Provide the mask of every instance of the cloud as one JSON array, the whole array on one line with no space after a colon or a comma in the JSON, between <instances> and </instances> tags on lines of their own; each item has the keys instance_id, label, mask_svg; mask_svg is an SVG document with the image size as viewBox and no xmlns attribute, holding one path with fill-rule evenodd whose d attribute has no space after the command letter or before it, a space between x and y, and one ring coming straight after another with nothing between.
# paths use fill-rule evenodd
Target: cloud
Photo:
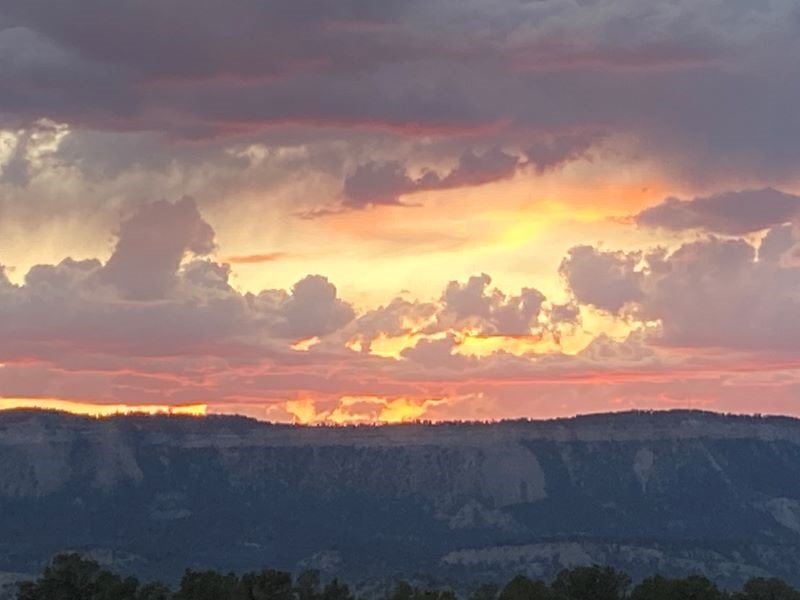
<instances>
[{"instance_id":1,"label":"cloud","mask_svg":"<svg viewBox=\"0 0 800 600\"><path fill-rule=\"evenodd\" d=\"M114 356L224 354L235 347L246 355L249 347L284 347L285 343L278 340L329 334L354 319L354 309L337 297L336 288L323 277L310 275L297 282L291 291L265 290L256 295L239 293L229 285L230 266L199 258L215 250L214 231L200 215L192 199L185 198L175 203L159 201L145 205L121 223L114 251L105 263L96 259L76 261L68 257L56 265L36 265L29 270L22 286L11 286L5 278L0 282L0 360L15 358L16 353L45 360L60 356L66 346L76 353L108 353Z\"/></svg>"},{"instance_id":2,"label":"cloud","mask_svg":"<svg viewBox=\"0 0 800 600\"><path fill-rule=\"evenodd\" d=\"M640 299L642 295L642 282L645 275L637 268L643 256L637 252L604 251L587 245L572 247L559 266L559 272L566 282L579 303L591 305L602 310L614 313L619 312L626 304Z\"/></svg>"},{"instance_id":3,"label":"cloud","mask_svg":"<svg viewBox=\"0 0 800 600\"><path fill-rule=\"evenodd\" d=\"M267 415L281 419L288 415L293 422L309 424L334 424L338 425L372 423L396 423L413 421L421 417L428 410L443 402L439 399L398 398L390 398L374 396L343 396L332 401L316 401L311 398L292 400L280 405L276 405L267 410Z\"/></svg>"},{"instance_id":4,"label":"cloud","mask_svg":"<svg viewBox=\"0 0 800 600\"><path fill-rule=\"evenodd\" d=\"M416 363L424 369L442 369L453 370L462 372L479 362L474 358L455 353L457 342L453 335L448 335L441 339L421 339L412 347L402 350L401 357Z\"/></svg>"},{"instance_id":5,"label":"cloud","mask_svg":"<svg viewBox=\"0 0 800 600\"><path fill-rule=\"evenodd\" d=\"M712 237L683 244L670 254L661 249L647 254L606 251L587 246L573 248L561 266L561 271L578 301L643 322L658 321L661 331L652 339L655 343L679 347L721 348L771 352L796 352L800 346L800 267L789 256L800 241L793 226L778 226L769 230L760 247L761 260L757 260L757 249L743 239L723 239Z\"/></svg>"},{"instance_id":6,"label":"cloud","mask_svg":"<svg viewBox=\"0 0 800 600\"><path fill-rule=\"evenodd\" d=\"M595 132L582 132L578 133L566 133L561 135L546 137L536 141L525 150L525 156L539 174L553 170L569 162L585 157L594 144L599 142L602 136Z\"/></svg>"},{"instance_id":7,"label":"cloud","mask_svg":"<svg viewBox=\"0 0 800 600\"><path fill-rule=\"evenodd\" d=\"M256 264L279 261L289 257L288 253L282 252L272 252L268 253L228 256L224 258L224 261L231 264Z\"/></svg>"},{"instance_id":8,"label":"cloud","mask_svg":"<svg viewBox=\"0 0 800 600\"><path fill-rule=\"evenodd\" d=\"M188 197L174 203L159 201L145 205L121 222L113 252L108 260L67 258L58 263L31 267L21 285L14 285L4 277L0 281L0 393L5 397L57 399L82 403L167 405L193 403L207 404L211 410L248 410L284 404L296 394L342 407L343 412L393 418L422 415L452 394L463 397L458 388L482 379L488 386L500 385L507 378L536 380L579 365L554 359L548 363L502 351L483 357L465 355L461 346L471 336L527 336L563 320L577 319L576 309L547 304L543 294L529 287L512 296L492 287L488 274L448 284L438 301L424 302L396 299L387 305L357 314L324 276L306 275L289 290L267 289L255 294L238 292L230 283L230 267L209 257L215 247L214 232ZM392 358L370 352L377 339L394 337L404 341ZM355 404L338 402L343 397L384 398ZM296 340L311 338L316 342L297 349ZM141 274L145 263L154 266L148 277ZM358 351L349 348L353 340L362 343Z\"/></svg>"},{"instance_id":9,"label":"cloud","mask_svg":"<svg viewBox=\"0 0 800 600\"><path fill-rule=\"evenodd\" d=\"M440 309L436 303L431 302L411 301L399 297L394 299L386 305L368 310L360 315L354 324L353 339L358 342L363 352L370 352L373 341L382 336L402 336L418 334L429 324Z\"/></svg>"},{"instance_id":10,"label":"cloud","mask_svg":"<svg viewBox=\"0 0 800 600\"><path fill-rule=\"evenodd\" d=\"M464 285L454 280L447 284L441 299L442 309L437 318L437 328L474 328L481 335L523 336L530 335L532 330L540 325L538 321L546 297L534 288L525 288L516 296L508 296L496 288L490 291L491 277L485 273L478 276L472 276Z\"/></svg>"},{"instance_id":11,"label":"cloud","mask_svg":"<svg viewBox=\"0 0 800 600\"><path fill-rule=\"evenodd\" d=\"M661 343L676 346L717 347L795 352L800 348L800 268L767 261L756 261L756 250L743 240L711 239L685 244L663 259L653 258L649 273L643 283L644 294L639 306L640 318L661 320Z\"/></svg>"},{"instance_id":12,"label":"cloud","mask_svg":"<svg viewBox=\"0 0 800 600\"><path fill-rule=\"evenodd\" d=\"M401 163L396 161L384 162L370 161L360 165L344 179L342 204L348 208L361 208L378 205L399 205L401 196L417 192L450 189L484 184L512 177L520 164L520 159L496 147L481 154L466 150L459 158L457 165L443 177L430 170L425 170L417 177L412 177Z\"/></svg>"},{"instance_id":13,"label":"cloud","mask_svg":"<svg viewBox=\"0 0 800 600\"><path fill-rule=\"evenodd\" d=\"M512 294L496 288L486 273L446 284L441 295L430 301L396 299L383 306L357 311L325 276L305 275L290 289L269 289L245 294L231 285L229 265L215 261L215 233L189 198L174 203L159 201L145 205L121 222L112 254L108 259L68 259L31 268L18 286L0 272L0 397L46 398L92 404L157 405L204 404L213 412L236 411L263 417L307 414L309 419L384 419L546 415L634 406L676 406L687 398L716 407L739 405L761 378L771 386L771 408L786 407L800 385L797 353L800 276L797 252L800 241L795 226L779 225L767 231L758 250L744 239L703 238L674 249L629 253L584 246L572 249L560 268L572 296L567 302L549 300L532 285ZM625 326L613 334L580 319L592 306L624 318ZM561 327L575 329L585 345L571 350L537 343ZM474 353L469 344L490 344ZM152 273L143 275L144 264L152 264ZM299 338L314 342L297 346Z\"/></svg>"},{"instance_id":14,"label":"cloud","mask_svg":"<svg viewBox=\"0 0 800 600\"><path fill-rule=\"evenodd\" d=\"M352 208L360 208L372 205L386 205L399 204L399 196L418 190L419 184L408 175L403 166L398 162L394 161L386 163L369 162L359 166L345 179L343 189L343 205Z\"/></svg>"},{"instance_id":15,"label":"cloud","mask_svg":"<svg viewBox=\"0 0 800 600\"><path fill-rule=\"evenodd\" d=\"M196 255L206 255L214 249L214 230L202 219L192 199L185 198L174 204L163 200L147 205L121 224L115 249L107 263L103 267L100 273L101 280L114 286L128 299L153 299L163 297L170 287L175 285L178 268L186 254L190 252Z\"/></svg>"},{"instance_id":16,"label":"cloud","mask_svg":"<svg viewBox=\"0 0 800 600\"><path fill-rule=\"evenodd\" d=\"M254 304L260 308L265 295L270 296L268 303L269 309L274 310L280 318L270 329L279 337L293 339L327 335L349 323L356 315L351 306L337 297L337 288L321 275L309 275L297 282L292 289L290 294L263 292L254 299Z\"/></svg>"},{"instance_id":17,"label":"cloud","mask_svg":"<svg viewBox=\"0 0 800 600\"><path fill-rule=\"evenodd\" d=\"M580 352L578 356L597 362L611 361L615 364L625 363L630 364L637 364L656 355L655 351L647 345L643 330L638 330L621 340L616 340L602 333L596 337Z\"/></svg>"},{"instance_id":18,"label":"cloud","mask_svg":"<svg viewBox=\"0 0 800 600\"><path fill-rule=\"evenodd\" d=\"M800 235L797 231L797 226L792 224L788 224L771 228L762 239L758 251L758 261L765 263L779 263L782 259L787 258L790 260L799 258L798 253L798 245L800 245ZM794 249L794 256L789 255Z\"/></svg>"},{"instance_id":19,"label":"cloud","mask_svg":"<svg viewBox=\"0 0 800 600\"><path fill-rule=\"evenodd\" d=\"M800 196L782 192L771 188L730 192L683 201L673 197L668 198L658 205L646 209L635 216L635 222L641 226L677 231L696 229L725 235L740 235L766 229L773 226L786 223L800 216Z\"/></svg>"},{"instance_id":20,"label":"cloud","mask_svg":"<svg viewBox=\"0 0 800 600\"><path fill-rule=\"evenodd\" d=\"M666 4L653 0L579 3L563 0L544 2L407 2L400 5L355 0L323 6L308 0L256 3L234 0L223 6L210 1L158 4L121 0L112 7L95 6L88 16L78 0L63 0L56 9L42 0L10 0L3 3L0 54L10 57L0 65L4 88L0 108L3 118L17 124L47 117L76 129L112 131L166 131L174 139L230 137L258 131L303 127L305 135L327 126L349 140L365 130L415 137L452 137L484 131L488 147L520 143L541 171L580 155L586 147L585 131L613 131L636 140L634 151L661 158L663 166L688 179L730 176L746 179L790 178L800 155L795 110L800 92L797 74L798 26L792 1L771 2L755 13L747 3L722 7L712 0ZM545 133L553 138L548 144L531 144L529 140ZM184 27L187 14L192 14L192 27Z\"/></svg>"},{"instance_id":21,"label":"cloud","mask_svg":"<svg viewBox=\"0 0 800 600\"><path fill-rule=\"evenodd\" d=\"M0 264L0 289L9 289L13 288L13 286L8 278L5 266Z\"/></svg>"}]
</instances>

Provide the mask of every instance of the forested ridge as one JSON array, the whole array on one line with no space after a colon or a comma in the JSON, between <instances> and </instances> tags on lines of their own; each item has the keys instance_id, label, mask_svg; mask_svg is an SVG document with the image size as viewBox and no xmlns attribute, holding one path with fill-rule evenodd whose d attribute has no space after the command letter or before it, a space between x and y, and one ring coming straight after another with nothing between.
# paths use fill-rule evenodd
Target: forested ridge
<instances>
[{"instance_id":1,"label":"forested ridge","mask_svg":"<svg viewBox=\"0 0 800 600\"><path fill-rule=\"evenodd\" d=\"M734 591L720 589L714 582L701 575L692 575L682 578L669 578L656 574L648 577L635 584L627 574L613 568L595 565L562 570L552 581L546 582L518 575L503 585L489 583L474 585L470 593L458 594L447 588L419 587L401 580L383 594L357 594L344 582L334 578L323 583L317 571L306 571L296 576L284 571L269 569L241 574L210 570L198 571L187 569L176 588L157 582L142 583L135 577L121 575L77 554L63 554L55 557L36 580L19 583L15 592L16 600L373 600L542 600L800 600L800 592L779 579L753 578Z\"/></svg>"},{"instance_id":2,"label":"forested ridge","mask_svg":"<svg viewBox=\"0 0 800 600\"><path fill-rule=\"evenodd\" d=\"M277 426L235 417L204 418L124 416L102 419L32 411L0 414L0 586L37 573L54 556L69 549L147 581L162 580L176 587L186 567L249 571L268 566L295 574L310 568L337 575L361 593L365 584L424 572L427 582L447 582L463 595L473 582L506 581L523 572L551 582L562 568L579 565L612 565L638 582L657 572L669 577L700 573L726 589L738 589L752 577L775 577L800 587L800 420L727 416L693 412L614 414L549 421L336 428Z\"/></svg>"}]
</instances>

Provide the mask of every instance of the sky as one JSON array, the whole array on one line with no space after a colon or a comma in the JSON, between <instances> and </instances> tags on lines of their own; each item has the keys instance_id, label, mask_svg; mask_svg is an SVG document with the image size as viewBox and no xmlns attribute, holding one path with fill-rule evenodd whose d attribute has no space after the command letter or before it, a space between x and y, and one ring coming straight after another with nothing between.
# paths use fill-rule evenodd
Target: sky
<instances>
[{"instance_id":1,"label":"sky","mask_svg":"<svg viewBox=\"0 0 800 600\"><path fill-rule=\"evenodd\" d=\"M127 411L241 414L281 422L344 423L542 418L618 410L679 408L800 415L800 6L793 0L263 0L116 0L3 0L0 17L0 408L40 406L100 415Z\"/></svg>"}]
</instances>

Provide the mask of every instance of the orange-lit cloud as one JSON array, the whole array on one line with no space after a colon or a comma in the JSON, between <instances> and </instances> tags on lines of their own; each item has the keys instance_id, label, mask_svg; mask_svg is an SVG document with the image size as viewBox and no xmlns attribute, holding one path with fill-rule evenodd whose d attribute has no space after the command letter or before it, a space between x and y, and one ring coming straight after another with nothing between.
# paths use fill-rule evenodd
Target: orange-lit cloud
<instances>
[{"instance_id":1,"label":"orange-lit cloud","mask_svg":"<svg viewBox=\"0 0 800 600\"><path fill-rule=\"evenodd\" d=\"M288 258L290 254L283 252L273 252L269 253L244 255L230 256L221 259L225 262L232 264L257 264L274 262Z\"/></svg>"},{"instance_id":2,"label":"orange-lit cloud","mask_svg":"<svg viewBox=\"0 0 800 600\"><path fill-rule=\"evenodd\" d=\"M460 190L464 198L423 197L419 210L392 206L364 213L343 215L300 226L322 234L333 251L320 253L320 262L299 265L306 271L287 285L272 286L271 269L288 269L284 261L251 264L263 277L259 287L243 291L231 267L212 258L221 250L211 223L195 201L155 202L129 214L118 227L110 257L38 265L13 282L0 274L0 393L9 398L47 398L4 402L5 408L38 406L99 415L127 412L235 413L289 422L340 424L551 416L620 408L681 406L686 402L716 408L748 406L745 397L769 389L769 401L750 401L755 410L786 410L798 388L795 321L798 272L790 259L797 245L797 229L787 222L748 238L689 236L659 250L665 238L607 218L609 214L626 212L626 198L615 208L584 206L571 215L569 200L521 199L520 180ZM411 242L403 255L402 233L417 231L433 240L449 223L463 239L461 248L424 248ZM355 295L350 285L314 273L330 266L384 297L377 299ZM648 199L631 187L631 207ZM500 268L500 277L482 268L485 263ZM587 236L596 234L606 241L586 244Z\"/></svg>"},{"instance_id":3,"label":"orange-lit cloud","mask_svg":"<svg viewBox=\"0 0 800 600\"><path fill-rule=\"evenodd\" d=\"M307 398L293 400L271 406L266 415L280 418L283 413L288 414L293 422L301 424L321 424L336 425L404 423L420 419L430 409L447 401L440 399L426 399L401 397L395 398L388 398L376 396L341 396L330 406L324 409L320 405L326 403Z\"/></svg>"}]
</instances>

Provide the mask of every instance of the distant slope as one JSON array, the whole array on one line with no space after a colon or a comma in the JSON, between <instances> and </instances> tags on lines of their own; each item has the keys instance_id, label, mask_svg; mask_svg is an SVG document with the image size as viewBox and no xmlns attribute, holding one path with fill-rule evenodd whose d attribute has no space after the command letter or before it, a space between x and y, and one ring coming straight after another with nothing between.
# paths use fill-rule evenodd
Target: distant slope
<instances>
[{"instance_id":1,"label":"distant slope","mask_svg":"<svg viewBox=\"0 0 800 600\"><path fill-rule=\"evenodd\" d=\"M248 569L268 565L288 569L317 568L357 580L427 571L449 580L497 579L519 571L546 578L562 567L591 562L614 564L632 574L704 572L724 584L736 584L753 575L776 575L800 585L800 421L786 418L737 417L685 411L602 415L552 421L338 428L311 428L271 425L236 417L121 417L99 420L54 413L22 411L0 413L0 572L36 572L52 554L69 549L86 551L99 559L146 576L175 577L185 566Z\"/></svg>"}]
</instances>

